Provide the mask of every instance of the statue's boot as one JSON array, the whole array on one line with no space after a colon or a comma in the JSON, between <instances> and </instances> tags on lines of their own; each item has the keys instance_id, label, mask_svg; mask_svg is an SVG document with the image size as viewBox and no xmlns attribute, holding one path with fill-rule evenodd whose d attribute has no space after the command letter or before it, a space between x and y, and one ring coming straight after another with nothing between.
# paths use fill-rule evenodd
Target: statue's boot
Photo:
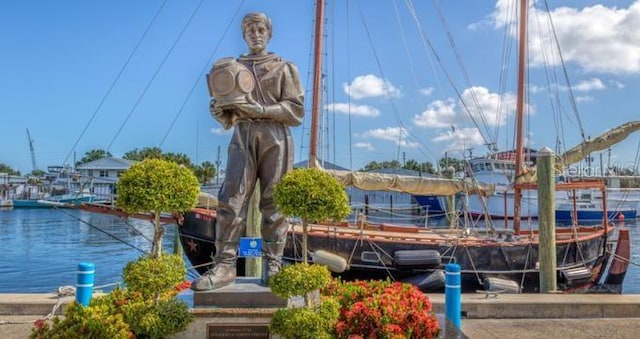
<instances>
[{"instance_id":1,"label":"statue's boot","mask_svg":"<svg viewBox=\"0 0 640 339\"><path fill-rule=\"evenodd\" d=\"M237 243L228 243L216 241L216 255L213 260L214 262L214 267L192 282L191 289L195 291L205 291L214 290L229 285L235 281L236 277Z\"/></svg>"},{"instance_id":2,"label":"statue's boot","mask_svg":"<svg viewBox=\"0 0 640 339\"><path fill-rule=\"evenodd\" d=\"M263 259L262 280L264 284L268 284L269 279L273 276L279 272L282 267L282 257L285 245L285 242L263 242Z\"/></svg>"}]
</instances>

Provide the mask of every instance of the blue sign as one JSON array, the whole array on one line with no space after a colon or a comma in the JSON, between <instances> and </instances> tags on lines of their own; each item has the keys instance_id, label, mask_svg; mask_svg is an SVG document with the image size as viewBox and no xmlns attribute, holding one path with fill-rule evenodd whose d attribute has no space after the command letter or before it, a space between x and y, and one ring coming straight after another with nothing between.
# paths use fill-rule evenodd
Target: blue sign
<instances>
[{"instance_id":1,"label":"blue sign","mask_svg":"<svg viewBox=\"0 0 640 339\"><path fill-rule=\"evenodd\" d=\"M239 257L258 257L262 256L261 244L262 240L260 237L241 237L239 245Z\"/></svg>"}]
</instances>

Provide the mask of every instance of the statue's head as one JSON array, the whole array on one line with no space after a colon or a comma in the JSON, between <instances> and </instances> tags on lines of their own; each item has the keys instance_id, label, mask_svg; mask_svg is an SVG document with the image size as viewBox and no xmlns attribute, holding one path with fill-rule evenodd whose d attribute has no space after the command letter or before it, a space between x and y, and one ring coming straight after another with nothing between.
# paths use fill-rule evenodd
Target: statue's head
<instances>
[{"instance_id":1,"label":"statue's head","mask_svg":"<svg viewBox=\"0 0 640 339\"><path fill-rule=\"evenodd\" d=\"M243 37L252 53L257 54L265 50L266 46L272 35L272 26L270 18L263 13L257 12L250 12L243 17L242 24Z\"/></svg>"}]
</instances>

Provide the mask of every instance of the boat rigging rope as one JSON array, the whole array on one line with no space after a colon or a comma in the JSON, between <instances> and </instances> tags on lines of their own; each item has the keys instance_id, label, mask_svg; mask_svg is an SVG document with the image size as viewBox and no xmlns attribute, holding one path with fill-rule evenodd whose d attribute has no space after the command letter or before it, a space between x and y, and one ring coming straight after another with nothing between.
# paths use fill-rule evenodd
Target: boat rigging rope
<instances>
[{"instance_id":1,"label":"boat rigging rope","mask_svg":"<svg viewBox=\"0 0 640 339\"><path fill-rule=\"evenodd\" d=\"M467 246L463 246L469 259L474 273L479 284L482 285L483 283L483 281L478 272L476 267L472 256L471 255Z\"/></svg>"},{"instance_id":2,"label":"boat rigging rope","mask_svg":"<svg viewBox=\"0 0 640 339\"><path fill-rule=\"evenodd\" d=\"M409 10L417 26L425 49L431 52L435 58L459 100L461 105L478 130L486 145L492 145L493 143L487 138L491 137L484 134L475 117L471 112L471 110L463 99L460 91L455 84L451 75L446 69L442 60L432 44L418 18L414 7L412 1L405 0L405 3Z\"/></svg>"},{"instance_id":3,"label":"boat rigging rope","mask_svg":"<svg viewBox=\"0 0 640 339\"><path fill-rule=\"evenodd\" d=\"M547 0L545 0L545 13L547 14L550 27L553 34L556 47L562 67L563 72L569 93L570 98L573 110L577 120L579 127L581 135L583 141L585 141L585 134L581 119L578 110L577 105L570 81L568 75L567 70L562 52L559 43L556 30L552 20L551 11Z\"/></svg>"},{"instance_id":4,"label":"boat rigging rope","mask_svg":"<svg viewBox=\"0 0 640 339\"><path fill-rule=\"evenodd\" d=\"M477 113L488 136L492 145L496 145L496 140L491 138L491 134L489 130L489 124L483 111L475 90L473 90L474 86L465 67L459 52L447 23L445 16L443 14L438 0L434 0L433 3L441 23L446 33L449 44L455 56L455 58L460 68L475 107ZM494 149L490 149L490 151L497 151L494 146ZM495 121L491 124L496 124L500 121Z\"/></svg>"},{"instance_id":5,"label":"boat rigging rope","mask_svg":"<svg viewBox=\"0 0 640 339\"><path fill-rule=\"evenodd\" d=\"M139 39L134 48L127 58L125 62L112 82L107 91L103 97L79 136L75 142L71 149L63 161L63 165L67 163L67 161L71 155L75 150L80 141L88 129L90 125L100 110L122 75L140 46L142 42L146 37L148 32L155 22L163 8L167 2L167 0L164 0L154 15L151 21L147 26L143 34Z\"/></svg>"},{"instance_id":6,"label":"boat rigging rope","mask_svg":"<svg viewBox=\"0 0 640 339\"><path fill-rule=\"evenodd\" d=\"M95 226L68 212L62 209L59 211L61 211L69 216L74 219L110 237L126 245L143 253L148 253L148 251L142 249L132 244L131 244L124 240L99 228L99 227Z\"/></svg>"},{"instance_id":7,"label":"boat rigging rope","mask_svg":"<svg viewBox=\"0 0 640 339\"><path fill-rule=\"evenodd\" d=\"M613 256L616 259L627 263L635 266L640 267L640 263L632 261L629 259L621 256L607 249L606 252Z\"/></svg>"},{"instance_id":8,"label":"boat rigging rope","mask_svg":"<svg viewBox=\"0 0 640 339\"><path fill-rule=\"evenodd\" d=\"M198 75L185 99L182 103L175 116L164 135L159 144L159 147L161 147L165 141L168 135L172 129L175 123L182 113L186 105L198 86L201 82L204 75L209 69L214 57L216 54L223 40L226 36L232 24L235 20L244 4L245 0L242 0L239 4L235 11L233 15L228 22L226 27L222 34L222 35L209 57L207 62Z\"/></svg>"},{"instance_id":9,"label":"boat rigging rope","mask_svg":"<svg viewBox=\"0 0 640 339\"><path fill-rule=\"evenodd\" d=\"M520 290L522 291L524 288L524 282L526 275L526 274L528 267L529 259L532 247L532 242L529 242L528 248L527 251L526 259L524 264L522 276L520 284Z\"/></svg>"},{"instance_id":10,"label":"boat rigging rope","mask_svg":"<svg viewBox=\"0 0 640 339\"><path fill-rule=\"evenodd\" d=\"M403 138L404 133L409 138L419 145L418 151L428 158L430 157L424 152L426 151L433 155L435 152L431 149L419 138L412 134L408 128L406 128L400 117L397 107L389 86L385 86L385 92L391 106L398 128L398 135L396 160L400 158L400 147L407 143ZM368 44L371 49L379 73L384 81L387 79L383 70L377 51L373 42L372 37L359 1L356 3L358 11L367 39Z\"/></svg>"},{"instance_id":11,"label":"boat rigging rope","mask_svg":"<svg viewBox=\"0 0 640 339\"><path fill-rule=\"evenodd\" d=\"M196 7L187 21L160 63L157 67L154 73L147 83L143 90L125 118L109 144L106 149L107 153L111 148L111 147L130 118L140 103L153 82L158 75L170 56L185 32L190 25L193 19L204 1L205 0L201 0Z\"/></svg>"}]
</instances>

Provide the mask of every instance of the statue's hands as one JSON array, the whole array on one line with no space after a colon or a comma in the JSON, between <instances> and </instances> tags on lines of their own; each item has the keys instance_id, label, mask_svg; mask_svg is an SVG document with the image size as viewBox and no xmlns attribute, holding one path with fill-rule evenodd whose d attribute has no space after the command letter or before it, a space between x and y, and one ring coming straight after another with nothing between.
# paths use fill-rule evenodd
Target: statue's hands
<instances>
[{"instance_id":1,"label":"statue's hands","mask_svg":"<svg viewBox=\"0 0 640 339\"><path fill-rule=\"evenodd\" d=\"M251 97L247 98L248 103L235 104L236 111L239 116L240 117L255 119L253 118L259 118L263 115L265 111L263 106L255 101Z\"/></svg>"},{"instance_id":2,"label":"statue's hands","mask_svg":"<svg viewBox=\"0 0 640 339\"><path fill-rule=\"evenodd\" d=\"M212 98L210 101L210 111L212 115L217 116L222 115L223 111L223 109L219 106L216 105L216 101L217 102L215 98Z\"/></svg>"},{"instance_id":3,"label":"statue's hands","mask_svg":"<svg viewBox=\"0 0 640 339\"><path fill-rule=\"evenodd\" d=\"M216 104L216 99L212 98L210 101L210 112L215 119L222 125L224 129L228 130L233 126L235 122L235 118L232 110L228 108L223 108Z\"/></svg>"}]
</instances>

